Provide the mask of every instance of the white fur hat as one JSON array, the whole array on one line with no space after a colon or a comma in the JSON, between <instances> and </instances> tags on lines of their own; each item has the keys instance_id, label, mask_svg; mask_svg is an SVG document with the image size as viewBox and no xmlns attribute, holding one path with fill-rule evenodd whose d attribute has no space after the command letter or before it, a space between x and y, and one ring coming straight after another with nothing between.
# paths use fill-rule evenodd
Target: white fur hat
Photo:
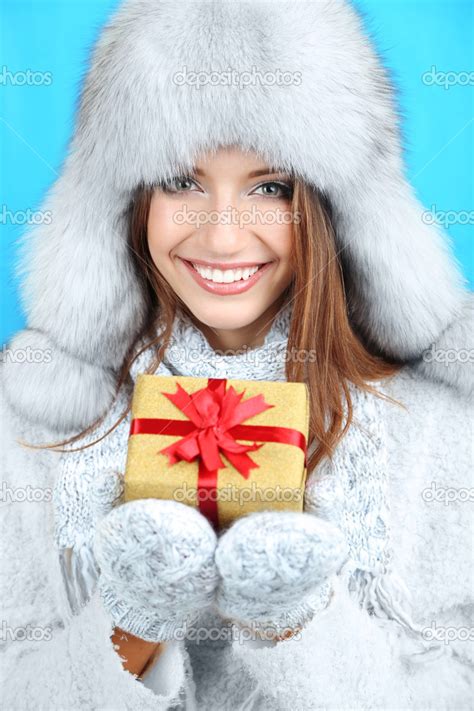
<instances>
[{"instance_id":1,"label":"white fur hat","mask_svg":"<svg viewBox=\"0 0 474 711\"><path fill-rule=\"evenodd\" d=\"M144 320L144 304L127 249L125 210L136 184L162 180L191 168L200 151L233 144L258 151L269 163L290 171L319 188L329 197L335 217L338 245L345 270L351 320L364 338L387 354L406 360L418 359L442 336L446 348L467 348L469 308L461 277L438 227L424 224L421 206L404 176L397 115L388 78L352 7L341 0L249 1L209 0L127 0L101 35L84 85L75 132L62 172L42 206L53 214L51 224L39 225L24 237L21 272L28 328L14 336L9 348L51 350L50 363L6 362L6 392L12 407L27 418L65 431L87 425L107 408L114 393L118 368ZM468 391L472 387L466 364L437 365L426 359L422 367ZM234 71L234 85L216 85L215 73ZM207 83L193 84L192 72L210 73Z\"/></svg>"}]
</instances>

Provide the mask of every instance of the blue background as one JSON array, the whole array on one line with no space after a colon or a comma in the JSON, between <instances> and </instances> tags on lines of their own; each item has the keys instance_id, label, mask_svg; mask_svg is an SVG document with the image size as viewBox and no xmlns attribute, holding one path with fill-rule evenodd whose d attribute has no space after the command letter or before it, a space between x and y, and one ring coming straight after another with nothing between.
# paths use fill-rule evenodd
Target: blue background
<instances>
[{"instance_id":1,"label":"blue background","mask_svg":"<svg viewBox=\"0 0 474 711\"><path fill-rule=\"evenodd\" d=\"M4 27L0 57L0 78L4 67L13 72L32 70L52 73L50 86L14 86L0 79L0 143L2 154L0 221L2 244L0 263L0 311L1 317L0 340L3 345L24 323L15 275L16 239L25 227L14 225L6 212L38 210L45 191L57 177L72 129L79 88L92 45L106 19L118 4L118 0L3 0L1 13ZM472 7L470 0L359 0L356 5L366 18L366 25L392 74L398 90L399 103L404 117L403 132L408 175L425 207L445 211L473 211L473 183L474 107L472 86L455 85L447 89L439 85L426 85L421 77L435 65L437 71L460 72L473 70ZM474 265L471 226L457 223L447 228L457 257L472 290L474 283Z\"/></svg>"}]
</instances>

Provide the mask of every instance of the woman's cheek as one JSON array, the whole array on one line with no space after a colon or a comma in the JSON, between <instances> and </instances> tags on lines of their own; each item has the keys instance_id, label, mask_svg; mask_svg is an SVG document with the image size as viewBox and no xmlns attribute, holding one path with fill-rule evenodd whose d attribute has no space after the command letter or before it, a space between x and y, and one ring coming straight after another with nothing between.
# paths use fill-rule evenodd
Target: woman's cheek
<instances>
[{"instance_id":1,"label":"woman's cheek","mask_svg":"<svg viewBox=\"0 0 474 711\"><path fill-rule=\"evenodd\" d=\"M292 230L291 225L278 223L277 221L273 224L265 225L260 232L261 236L265 241L267 246L281 262L285 262L289 261L291 255L292 237ZM278 220L282 220L281 215L276 214L272 215L267 214L266 218L270 220L274 217Z\"/></svg>"},{"instance_id":2,"label":"woman's cheek","mask_svg":"<svg viewBox=\"0 0 474 711\"><path fill-rule=\"evenodd\" d=\"M187 237L185 226L178 224L175 211L168 210L158 215L152 216L148 224L148 241L151 255L154 261L158 260L161 262L169 258L170 253Z\"/></svg>"}]
</instances>

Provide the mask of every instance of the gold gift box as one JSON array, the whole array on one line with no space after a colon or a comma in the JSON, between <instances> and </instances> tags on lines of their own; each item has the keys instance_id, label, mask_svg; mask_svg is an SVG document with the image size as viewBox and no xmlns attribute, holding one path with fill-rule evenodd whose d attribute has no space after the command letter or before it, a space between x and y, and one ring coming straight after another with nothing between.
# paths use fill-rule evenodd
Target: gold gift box
<instances>
[{"instance_id":1,"label":"gold gift box","mask_svg":"<svg viewBox=\"0 0 474 711\"><path fill-rule=\"evenodd\" d=\"M306 474L305 449L307 445L309 414L308 392L305 384L267 381L225 380L225 389L234 388L237 393L243 393L241 404L256 396L263 396L264 402L273 407L242 420L242 425L249 426L245 431L247 436L255 426L255 438L246 439L234 437L239 444L262 445L247 454L257 466L249 470L247 478L230 463L223 451L218 451L223 465L215 473L216 488L206 489L202 486L202 457L196 457L193 461L179 460L171 465L168 455L159 451L183 439L183 435L169 434L174 422L191 420L185 413L163 393L176 393L180 385L189 395L207 387L211 381L205 378L140 374L137 378L132 403L132 422L128 448L125 478L125 501L150 498L175 500L200 509L217 528L225 528L234 520L244 514L264 510L287 510L302 511ZM300 444L264 441L258 438L257 426L284 428ZM155 434L137 432L137 424L154 421Z\"/></svg>"}]
</instances>

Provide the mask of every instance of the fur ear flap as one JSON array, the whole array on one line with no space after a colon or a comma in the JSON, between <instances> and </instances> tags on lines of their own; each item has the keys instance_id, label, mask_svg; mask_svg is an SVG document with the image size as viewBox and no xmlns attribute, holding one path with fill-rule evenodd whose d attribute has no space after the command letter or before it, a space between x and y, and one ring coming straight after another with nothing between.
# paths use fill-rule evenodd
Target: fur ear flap
<instances>
[{"instance_id":1,"label":"fur ear flap","mask_svg":"<svg viewBox=\"0 0 474 711\"><path fill-rule=\"evenodd\" d=\"M62 174L45 200L44 207L51 216L51 221L26 232L20 244L19 275L22 279L22 301L30 329L48 335L57 348L87 363L118 370L133 340L143 324L144 314L144 299L133 267L128 240L127 209L131 194L105 182L98 184L86 174L94 167L80 162L73 152L67 159Z\"/></svg>"},{"instance_id":2,"label":"fur ear flap","mask_svg":"<svg viewBox=\"0 0 474 711\"><path fill-rule=\"evenodd\" d=\"M395 156L387 154L371 164L370 175L366 175L364 181L353 182L334 195L336 231L343 265L351 320L366 342L387 355L407 361L418 357L461 314L466 293L463 287L463 278L450 252L448 243L440 228L423 222L423 207L416 198L411 187L403 177L402 168Z\"/></svg>"},{"instance_id":3,"label":"fur ear flap","mask_svg":"<svg viewBox=\"0 0 474 711\"><path fill-rule=\"evenodd\" d=\"M115 393L118 372L130 345L144 323L144 302L129 253L126 216L129 194L103 183L100 189L85 178L85 168L69 156L61 175L44 202L44 208L51 216L51 221L37 226L25 233L21 241L18 273L22 280L22 300L29 328L18 333L9 344L4 356L3 373L5 394L13 410L28 420L65 432L83 429L105 412Z\"/></svg>"},{"instance_id":4,"label":"fur ear flap","mask_svg":"<svg viewBox=\"0 0 474 711\"><path fill-rule=\"evenodd\" d=\"M445 383L456 388L473 402L474 398L474 294L466 294L461 315L424 351L421 359L416 366L417 370L429 379Z\"/></svg>"},{"instance_id":5,"label":"fur ear flap","mask_svg":"<svg viewBox=\"0 0 474 711\"><path fill-rule=\"evenodd\" d=\"M60 349L48 336L35 330L27 329L16 334L4 352L2 367L3 392L11 409L30 422L48 427L66 433L85 428L106 411L112 401L116 388L116 376L112 370L79 359Z\"/></svg>"}]
</instances>

